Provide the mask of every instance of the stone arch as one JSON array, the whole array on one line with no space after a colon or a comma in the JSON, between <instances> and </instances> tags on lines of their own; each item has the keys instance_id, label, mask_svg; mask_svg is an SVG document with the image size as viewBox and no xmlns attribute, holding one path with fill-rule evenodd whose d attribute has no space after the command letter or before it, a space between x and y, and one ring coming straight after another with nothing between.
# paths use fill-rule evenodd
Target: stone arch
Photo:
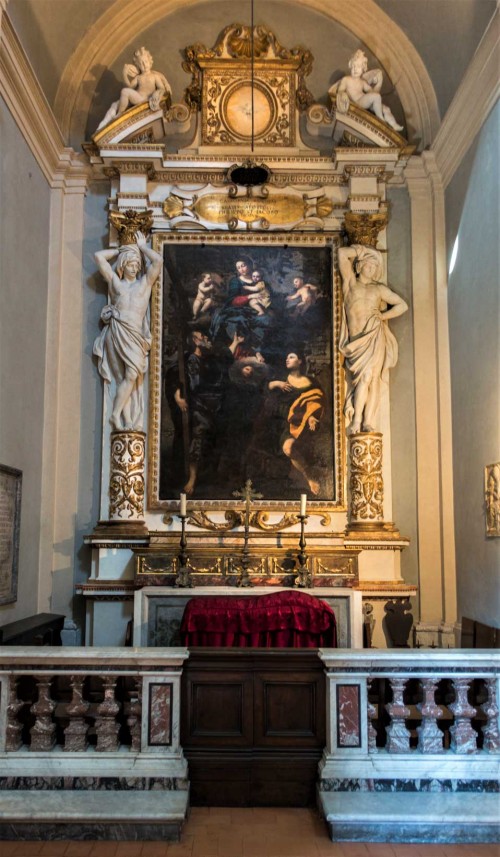
<instances>
[{"instance_id":1,"label":"stone arch","mask_svg":"<svg viewBox=\"0 0 500 857\"><path fill-rule=\"evenodd\" d=\"M413 45L398 26L371 0L350 0L349 5L343 0L290 0L324 15L345 27L364 43L390 73L392 79L397 80L398 94L406 116L424 148L431 144L438 129L440 119L435 92L425 65ZM157 21L166 17L182 7L201 5L212 0L116 0L113 4L94 24L87 32L64 69L55 99L54 111L64 137L67 141L78 116L87 116L93 95L88 85L90 70L96 62L109 67L133 39L138 37Z\"/></svg>"}]
</instances>

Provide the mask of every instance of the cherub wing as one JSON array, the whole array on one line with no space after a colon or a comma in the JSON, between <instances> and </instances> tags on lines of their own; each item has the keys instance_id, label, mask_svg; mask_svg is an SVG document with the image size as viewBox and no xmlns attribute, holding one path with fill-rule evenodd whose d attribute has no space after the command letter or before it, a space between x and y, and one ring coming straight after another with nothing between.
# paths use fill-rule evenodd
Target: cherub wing
<instances>
[{"instance_id":1,"label":"cherub wing","mask_svg":"<svg viewBox=\"0 0 500 857\"><path fill-rule=\"evenodd\" d=\"M383 81L383 72L379 69L372 69L374 70L369 70L362 75L363 79L369 84L373 91L378 92L381 90Z\"/></svg>"},{"instance_id":2,"label":"cherub wing","mask_svg":"<svg viewBox=\"0 0 500 857\"><path fill-rule=\"evenodd\" d=\"M132 79L137 77L140 73L140 69L133 63L123 65L122 76L124 83L128 86L132 86Z\"/></svg>"}]
</instances>

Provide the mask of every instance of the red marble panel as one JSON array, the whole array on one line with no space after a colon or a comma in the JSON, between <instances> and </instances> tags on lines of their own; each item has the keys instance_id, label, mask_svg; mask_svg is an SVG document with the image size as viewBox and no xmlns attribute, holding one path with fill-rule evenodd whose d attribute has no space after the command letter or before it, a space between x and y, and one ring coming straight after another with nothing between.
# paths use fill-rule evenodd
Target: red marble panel
<instances>
[{"instance_id":1,"label":"red marble panel","mask_svg":"<svg viewBox=\"0 0 500 857\"><path fill-rule=\"evenodd\" d=\"M168 683L151 683L149 686L149 711L148 746L169 746L172 742L172 697L173 685Z\"/></svg>"},{"instance_id":2,"label":"red marble panel","mask_svg":"<svg viewBox=\"0 0 500 857\"><path fill-rule=\"evenodd\" d=\"M346 684L344 685L337 685L337 746L344 748L353 748L361 746L360 700L360 686L356 684Z\"/></svg>"}]
</instances>

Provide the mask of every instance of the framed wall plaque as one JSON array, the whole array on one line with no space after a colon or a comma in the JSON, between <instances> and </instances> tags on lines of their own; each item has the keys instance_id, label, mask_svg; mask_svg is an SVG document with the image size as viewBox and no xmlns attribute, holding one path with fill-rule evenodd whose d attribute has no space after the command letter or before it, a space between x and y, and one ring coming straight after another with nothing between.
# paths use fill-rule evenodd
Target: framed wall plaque
<instances>
[{"instance_id":1,"label":"framed wall plaque","mask_svg":"<svg viewBox=\"0 0 500 857\"><path fill-rule=\"evenodd\" d=\"M0 604L14 603L17 599L18 567L20 526L22 471L0 464Z\"/></svg>"},{"instance_id":2,"label":"framed wall plaque","mask_svg":"<svg viewBox=\"0 0 500 857\"><path fill-rule=\"evenodd\" d=\"M337 346L340 302L338 278L335 273L337 237L324 235L211 235L169 234L155 235L155 246L164 256L163 275L155 286L152 307L153 350L151 355L148 478L149 508L175 508L181 490L205 507L220 509L236 504L232 494L249 478L262 497L261 506L284 507L305 492L318 510L343 507L343 438L341 413L343 394Z\"/></svg>"}]
</instances>

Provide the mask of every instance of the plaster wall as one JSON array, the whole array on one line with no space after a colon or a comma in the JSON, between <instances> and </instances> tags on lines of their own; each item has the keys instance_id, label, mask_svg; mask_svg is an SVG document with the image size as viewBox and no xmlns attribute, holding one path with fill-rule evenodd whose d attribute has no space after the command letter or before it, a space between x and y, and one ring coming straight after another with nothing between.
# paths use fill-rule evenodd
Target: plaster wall
<instances>
[{"instance_id":1,"label":"plaster wall","mask_svg":"<svg viewBox=\"0 0 500 857\"><path fill-rule=\"evenodd\" d=\"M388 285L405 299L409 307L408 312L390 322L390 326L399 344L399 361L390 374L391 406L390 421L391 429L393 520L403 536L410 538L410 546L403 551L401 559L401 572L406 583L418 584L418 539L416 510L417 474L415 424L415 397L412 295L411 234L410 203L406 189L389 188L388 197L390 212L387 238L388 244Z\"/></svg>"},{"instance_id":2,"label":"plaster wall","mask_svg":"<svg viewBox=\"0 0 500 857\"><path fill-rule=\"evenodd\" d=\"M1 287L0 338L0 463L23 470L18 599L15 604L0 606L0 626L37 612L39 553L41 526L41 494L45 372L47 336L47 279L50 232L50 188L4 103L0 98L0 194L2 213L0 225L0 281Z\"/></svg>"},{"instance_id":3,"label":"plaster wall","mask_svg":"<svg viewBox=\"0 0 500 857\"><path fill-rule=\"evenodd\" d=\"M93 342L99 330L100 313L106 301L106 291L104 282L97 272L94 257L95 252L107 245L107 198L108 184L97 183L90 186L84 202L84 221L82 294L82 321L81 408L81 437L78 486L78 504L75 517L74 583L86 582L91 564L91 549L83 544L83 537L92 531L99 517L99 494L101 459L102 409L102 381L98 373L95 360L92 356ZM83 599L76 599L72 616L81 628L84 623L84 610Z\"/></svg>"},{"instance_id":4,"label":"plaster wall","mask_svg":"<svg viewBox=\"0 0 500 857\"><path fill-rule=\"evenodd\" d=\"M59 80L65 65L82 36L98 17L112 4L113 0L87 0L77 3L73 0L8 0L8 14L21 41L49 103L53 104Z\"/></svg>"},{"instance_id":5,"label":"plaster wall","mask_svg":"<svg viewBox=\"0 0 500 857\"><path fill-rule=\"evenodd\" d=\"M500 143L500 106L496 107L482 128L475 147L472 166L466 161L455 175L446 192L446 216L456 217L457 205L463 204L458 231L459 245L456 265L449 279L449 310L452 398L456 550L459 619L462 615L499 628L499 595L500 539L486 538L483 484L484 466L500 460L499 387L500 350L499 341L499 262L498 245L499 223L499 178L498 155Z\"/></svg>"},{"instance_id":6,"label":"plaster wall","mask_svg":"<svg viewBox=\"0 0 500 857\"><path fill-rule=\"evenodd\" d=\"M377 4L403 31L410 38L425 64L433 82L441 114L444 116L496 8L496 0L423 0L376 0Z\"/></svg>"}]
</instances>

